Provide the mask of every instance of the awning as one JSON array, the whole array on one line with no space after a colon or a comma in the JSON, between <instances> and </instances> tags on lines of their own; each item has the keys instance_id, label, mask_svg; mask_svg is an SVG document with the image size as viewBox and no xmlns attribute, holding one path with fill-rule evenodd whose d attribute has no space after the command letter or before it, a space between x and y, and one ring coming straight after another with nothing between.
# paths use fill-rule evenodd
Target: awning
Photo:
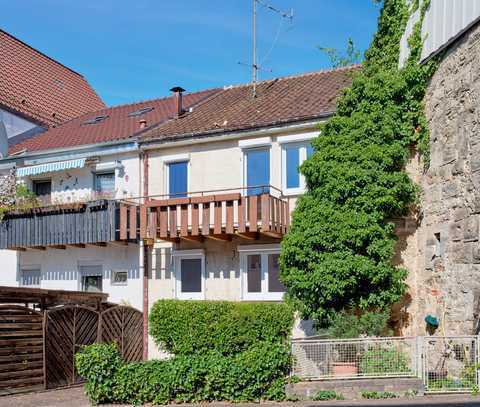
<instances>
[{"instance_id":1,"label":"awning","mask_svg":"<svg viewBox=\"0 0 480 407\"><path fill-rule=\"evenodd\" d=\"M17 177L23 177L27 176L60 171L78 168L82 168L85 166L86 158L82 158L80 159L58 162L49 163L19 168L16 170Z\"/></svg>"}]
</instances>

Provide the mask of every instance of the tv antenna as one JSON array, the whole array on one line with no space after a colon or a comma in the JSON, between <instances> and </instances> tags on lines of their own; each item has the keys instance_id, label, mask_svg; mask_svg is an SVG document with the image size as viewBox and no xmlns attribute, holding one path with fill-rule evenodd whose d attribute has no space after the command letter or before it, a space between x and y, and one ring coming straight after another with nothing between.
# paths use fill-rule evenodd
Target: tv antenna
<instances>
[{"instance_id":1,"label":"tv antenna","mask_svg":"<svg viewBox=\"0 0 480 407\"><path fill-rule=\"evenodd\" d=\"M252 91L254 99L257 95L257 83L258 71L261 70L271 72L271 69L266 69L258 65L257 60L257 4L265 8L270 11L279 15L283 19L287 19L292 21L293 17L293 8L288 12L283 11L262 0L252 0L253 4L252 39L253 39L252 50L252 64L250 65L252 69ZM247 65L246 63L241 65Z\"/></svg>"}]
</instances>

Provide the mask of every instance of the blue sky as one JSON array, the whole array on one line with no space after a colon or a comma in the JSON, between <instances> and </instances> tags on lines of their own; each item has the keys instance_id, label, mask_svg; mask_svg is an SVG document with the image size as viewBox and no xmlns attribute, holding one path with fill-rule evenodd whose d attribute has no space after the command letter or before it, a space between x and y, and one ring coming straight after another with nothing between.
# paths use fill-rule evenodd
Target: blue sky
<instances>
[{"instance_id":1,"label":"blue sky","mask_svg":"<svg viewBox=\"0 0 480 407\"><path fill-rule=\"evenodd\" d=\"M251 69L237 62L251 63L251 0L0 0L0 27L43 52L84 75L108 105L125 103L168 95L171 86L178 85L190 91L251 81ZM362 50L367 48L375 29L379 8L370 0L261 0L284 10L294 9L294 23L280 22L280 17L260 6L258 10L258 48L259 62L274 72L260 72L261 79L300 73L329 67L329 59L317 49L317 45L345 49L348 38L352 37L357 47Z\"/></svg>"}]
</instances>

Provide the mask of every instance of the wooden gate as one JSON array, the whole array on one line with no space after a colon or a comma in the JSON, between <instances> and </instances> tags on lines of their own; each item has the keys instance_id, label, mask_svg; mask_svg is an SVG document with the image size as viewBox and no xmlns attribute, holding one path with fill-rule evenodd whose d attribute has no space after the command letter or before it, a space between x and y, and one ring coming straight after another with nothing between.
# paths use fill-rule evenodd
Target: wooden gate
<instances>
[{"instance_id":1,"label":"wooden gate","mask_svg":"<svg viewBox=\"0 0 480 407\"><path fill-rule=\"evenodd\" d=\"M74 356L81 346L96 343L98 332L99 313L91 308L80 306L70 306L68 305L46 311L45 339L46 379L47 388L52 388L71 385L79 382L81 379L76 372L74 364Z\"/></svg>"},{"instance_id":2,"label":"wooden gate","mask_svg":"<svg viewBox=\"0 0 480 407\"><path fill-rule=\"evenodd\" d=\"M43 324L43 314L22 306L10 305L0 305L0 394L9 394L17 392L44 389L44 349Z\"/></svg>"},{"instance_id":3,"label":"wooden gate","mask_svg":"<svg viewBox=\"0 0 480 407\"><path fill-rule=\"evenodd\" d=\"M141 361L143 357L143 314L139 311L131 307L118 305L108 309L102 312L100 320L100 336L99 341L106 343L116 342L118 346L121 355L124 360L128 362Z\"/></svg>"}]
</instances>

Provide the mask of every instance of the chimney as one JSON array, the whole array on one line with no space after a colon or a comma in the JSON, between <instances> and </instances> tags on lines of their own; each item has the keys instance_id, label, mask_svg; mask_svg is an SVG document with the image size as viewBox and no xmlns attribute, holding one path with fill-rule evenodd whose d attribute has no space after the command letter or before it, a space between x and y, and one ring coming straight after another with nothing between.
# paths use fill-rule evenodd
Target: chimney
<instances>
[{"instance_id":1,"label":"chimney","mask_svg":"<svg viewBox=\"0 0 480 407\"><path fill-rule=\"evenodd\" d=\"M139 122L139 125L140 129L143 129L147 127L147 121L145 119L141 119Z\"/></svg>"},{"instance_id":2,"label":"chimney","mask_svg":"<svg viewBox=\"0 0 480 407\"><path fill-rule=\"evenodd\" d=\"M174 93L176 110L176 115L177 117L181 116L184 112L182 100L182 93L186 90L178 86L171 88L170 91Z\"/></svg>"}]
</instances>

